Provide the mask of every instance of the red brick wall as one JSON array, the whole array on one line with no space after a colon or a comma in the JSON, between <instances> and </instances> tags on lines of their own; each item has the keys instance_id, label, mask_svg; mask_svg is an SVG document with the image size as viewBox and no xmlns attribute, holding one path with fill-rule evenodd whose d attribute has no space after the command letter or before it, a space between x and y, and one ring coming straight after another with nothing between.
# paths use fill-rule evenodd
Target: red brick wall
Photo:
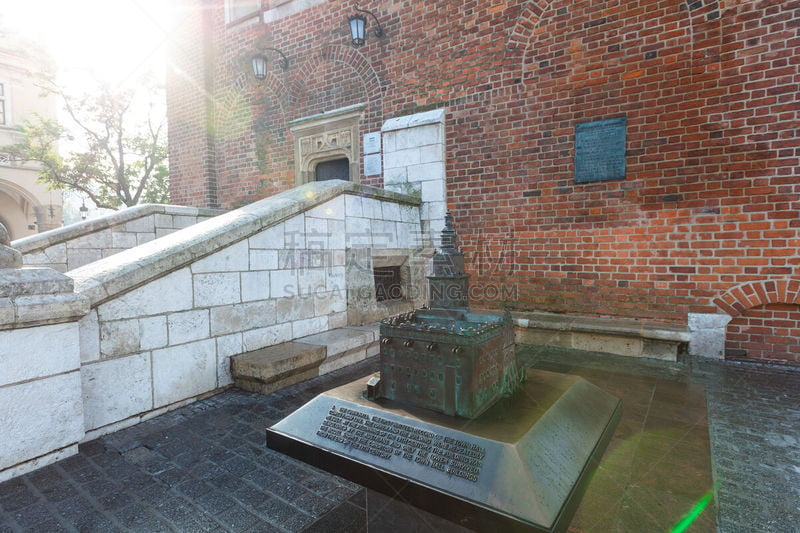
<instances>
[{"instance_id":1,"label":"red brick wall","mask_svg":"<svg viewBox=\"0 0 800 533\"><path fill-rule=\"evenodd\" d=\"M173 11L169 54L173 68L167 69L168 138L170 153L170 189L171 203L202 207L219 207L216 192L216 171L214 157L214 145L208 95L212 87L210 74L206 68L210 61L210 47L209 18L213 10L208 2L199 1L190 3L176 2Z\"/></svg>"},{"instance_id":2,"label":"red brick wall","mask_svg":"<svg viewBox=\"0 0 800 533\"><path fill-rule=\"evenodd\" d=\"M733 319L728 326L726 341L726 350L746 350L748 358L778 360L794 363L800 362L800 306L795 304L768 304L747 310L744 314Z\"/></svg>"},{"instance_id":3,"label":"red brick wall","mask_svg":"<svg viewBox=\"0 0 800 533\"><path fill-rule=\"evenodd\" d=\"M685 321L687 312L728 312L720 295L756 281L798 279L800 132L800 1L558 0L465 2L456 0L361 2L379 17L387 36L381 40L370 34L366 46L355 50L348 43L346 19L353 11L351 2L328 2L271 25L224 26L221 0L202 2L209 7L214 108L213 170L195 170L200 159L192 139L171 130L174 201L197 197L208 182L194 176L210 172L216 179L219 204L231 207L269 195L294 184L293 147L287 123L296 118L355 103L368 105L361 132L375 131L389 118L435 107L447 107L447 194L475 284L506 284L518 288L517 308ZM627 177L620 181L577 184L573 180L574 129L577 122L627 116ZM281 48L292 62L286 72L273 66L265 83L252 80L248 59L259 44Z\"/></svg>"}]
</instances>

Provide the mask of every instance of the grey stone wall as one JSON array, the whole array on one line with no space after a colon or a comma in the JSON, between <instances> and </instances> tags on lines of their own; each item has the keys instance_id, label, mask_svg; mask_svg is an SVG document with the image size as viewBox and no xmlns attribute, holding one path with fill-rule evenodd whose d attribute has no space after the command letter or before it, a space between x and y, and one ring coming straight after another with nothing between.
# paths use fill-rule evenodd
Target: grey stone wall
<instances>
[{"instance_id":1,"label":"grey stone wall","mask_svg":"<svg viewBox=\"0 0 800 533\"><path fill-rule=\"evenodd\" d=\"M347 249L398 250L412 255L421 241L419 202L404 195L344 182L310 183L174 233L166 243L156 240L69 272L79 292L90 298L93 310L80 322L81 373L86 429L90 438L119 428L231 384L230 356L348 325ZM366 291L374 288L371 276L365 276Z\"/></svg>"},{"instance_id":2,"label":"grey stone wall","mask_svg":"<svg viewBox=\"0 0 800 533\"><path fill-rule=\"evenodd\" d=\"M222 213L224 211L169 205L146 204L137 206L87 221L45 232L12 242L13 247L23 253L24 265L48 267L63 273L164 236Z\"/></svg>"}]
</instances>

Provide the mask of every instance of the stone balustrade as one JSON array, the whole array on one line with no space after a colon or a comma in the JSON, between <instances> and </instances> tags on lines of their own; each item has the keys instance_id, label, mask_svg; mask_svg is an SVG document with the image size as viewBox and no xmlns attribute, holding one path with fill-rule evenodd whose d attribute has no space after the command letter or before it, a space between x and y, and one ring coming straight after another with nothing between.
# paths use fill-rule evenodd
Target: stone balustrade
<instances>
[{"instance_id":1,"label":"stone balustrade","mask_svg":"<svg viewBox=\"0 0 800 533\"><path fill-rule=\"evenodd\" d=\"M407 261L414 261L425 239L420 228L420 201L407 195L340 181L311 183L173 232L167 238L152 239L62 274L50 268L22 266L22 253L8 246L7 234L0 235L0 421L0 481L76 453L77 444L181 406L232 384L229 357L349 325L375 312L350 312L348 300L373 295L372 253L381 261L405 254ZM125 231L145 234L151 225L156 232L164 211L145 224L142 217L121 223L106 221L105 233L112 226L123 226ZM51 233L39 250L47 250L71 240L57 242ZM411 299L400 306L414 308L420 301ZM31 253L30 238L18 247ZM320 372L337 367L338 362L320 366ZM376 309L394 313L400 304ZM406 268L421 275L422 267Z\"/></svg>"},{"instance_id":2,"label":"stone balustrade","mask_svg":"<svg viewBox=\"0 0 800 533\"><path fill-rule=\"evenodd\" d=\"M225 212L218 210L158 204L142 204L93 219L52 230L14 241L10 245L23 254L24 265L49 267L60 272L65 272L164 236Z\"/></svg>"},{"instance_id":3,"label":"stone balustrade","mask_svg":"<svg viewBox=\"0 0 800 533\"><path fill-rule=\"evenodd\" d=\"M406 195L345 182L332 181L307 184L176 232L167 239L159 239L68 272L79 292L90 300L92 309L80 324L81 375L87 436L95 436L129 425L231 384L230 361L231 356L348 325L348 293L374 291L374 279L355 276L356 271L371 270L371 264L347 264L347 249L411 251L420 246L419 201ZM365 280L365 287L348 287L348 277Z\"/></svg>"}]
</instances>

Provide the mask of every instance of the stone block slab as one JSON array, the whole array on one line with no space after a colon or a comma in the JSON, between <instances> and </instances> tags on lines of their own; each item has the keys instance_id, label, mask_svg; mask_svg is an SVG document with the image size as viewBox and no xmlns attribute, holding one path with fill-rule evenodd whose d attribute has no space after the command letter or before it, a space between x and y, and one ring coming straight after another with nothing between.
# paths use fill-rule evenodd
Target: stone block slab
<instances>
[{"instance_id":1,"label":"stone block slab","mask_svg":"<svg viewBox=\"0 0 800 533\"><path fill-rule=\"evenodd\" d=\"M241 302L241 293L240 272L215 272L217 273L197 274L193 274L194 304L195 307L208 307L232 304ZM245 267L244 272L248 272Z\"/></svg>"},{"instance_id":2,"label":"stone block slab","mask_svg":"<svg viewBox=\"0 0 800 533\"><path fill-rule=\"evenodd\" d=\"M294 342L287 342L264 348L235 356L231 358L231 372L237 386L240 379L258 382L264 384L271 383L302 372L317 368L326 356L326 347Z\"/></svg>"},{"instance_id":3,"label":"stone block slab","mask_svg":"<svg viewBox=\"0 0 800 533\"><path fill-rule=\"evenodd\" d=\"M167 319L169 339L169 344L173 346L210 337L210 326L209 311L204 309L170 314Z\"/></svg>"},{"instance_id":4,"label":"stone block slab","mask_svg":"<svg viewBox=\"0 0 800 533\"><path fill-rule=\"evenodd\" d=\"M154 233L156 225L155 216L168 216L166 215L161 215L151 214L125 223L124 228L125 232L142 233Z\"/></svg>"},{"instance_id":5,"label":"stone block slab","mask_svg":"<svg viewBox=\"0 0 800 533\"><path fill-rule=\"evenodd\" d=\"M0 433L0 471L78 443L84 437L83 410L81 399L81 374L76 368L71 372L7 387L0 388L0 405L2 405L2 433Z\"/></svg>"},{"instance_id":6,"label":"stone block slab","mask_svg":"<svg viewBox=\"0 0 800 533\"><path fill-rule=\"evenodd\" d=\"M368 357L368 348L374 351L374 347L378 346L378 342L373 342L372 344L360 347L340 353L326 359L319 367L319 374L323 375L328 373L362 361Z\"/></svg>"},{"instance_id":7,"label":"stone block slab","mask_svg":"<svg viewBox=\"0 0 800 533\"><path fill-rule=\"evenodd\" d=\"M280 298L276 300L276 323L285 323L314 316L314 298L306 296L302 297L286 298Z\"/></svg>"},{"instance_id":8,"label":"stone block slab","mask_svg":"<svg viewBox=\"0 0 800 533\"><path fill-rule=\"evenodd\" d=\"M278 223L269 227L250 237L249 242L251 249L282 249L284 246L284 233L285 231L283 223Z\"/></svg>"},{"instance_id":9,"label":"stone block slab","mask_svg":"<svg viewBox=\"0 0 800 533\"><path fill-rule=\"evenodd\" d=\"M113 321L105 321L100 324L100 350L101 358L110 358L133 354L141 351L140 342L140 336L139 319L132 319Z\"/></svg>"},{"instance_id":10,"label":"stone block slab","mask_svg":"<svg viewBox=\"0 0 800 533\"><path fill-rule=\"evenodd\" d=\"M192 278L190 270L186 268L152 281L146 285L119 296L97 307L101 320L111 320L146 316L191 309L193 305L193 297Z\"/></svg>"},{"instance_id":11,"label":"stone block slab","mask_svg":"<svg viewBox=\"0 0 800 533\"><path fill-rule=\"evenodd\" d=\"M150 353L145 353L84 365L81 369L81 376L86 427L87 431L120 421L153 408Z\"/></svg>"},{"instance_id":12,"label":"stone block slab","mask_svg":"<svg viewBox=\"0 0 800 533\"><path fill-rule=\"evenodd\" d=\"M312 368L308 370L292 374L280 379L267 383L262 382L257 380L253 380L245 378L238 378L234 379L235 386L243 390L263 394L270 394L281 389L313 378L319 376L319 372L317 368Z\"/></svg>"},{"instance_id":13,"label":"stone block slab","mask_svg":"<svg viewBox=\"0 0 800 533\"><path fill-rule=\"evenodd\" d=\"M292 324L289 322L243 332L243 350L250 351L278 344L292 340Z\"/></svg>"},{"instance_id":14,"label":"stone block slab","mask_svg":"<svg viewBox=\"0 0 800 533\"><path fill-rule=\"evenodd\" d=\"M100 346L99 342L100 334L99 322L96 309L93 309L84 317L79 322L78 327L79 331L80 353L80 359L82 363L98 360L100 356Z\"/></svg>"},{"instance_id":15,"label":"stone block slab","mask_svg":"<svg viewBox=\"0 0 800 533\"><path fill-rule=\"evenodd\" d=\"M329 357L370 344L375 340L375 335L373 331L347 327L328 331L296 339L296 342L326 347L328 356Z\"/></svg>"},{"instance_id":16,"label":"stone block slab","mask_svg":"<svg viewBox=\"0 0 800 533\"><path fill-rule=\"evenodd\" d=\"M328 329L328 325L327 316L320 316L299 320L292 322L292 339L300 339L312 334L316 334L320 332Z\"/></svg>"},{"instance_id":17,"label":"stone block slab","mask_svg":"<svg viewBox=\"0 0 800 533\"><path fill-rule=\"evenodd\" d=\"M382 133L389 132L409 128L413 128L430 124L439 124L443 125L445 121L445 108L441 108L432 110L403 116L390 119L385 121L381 128Z\"/></svg>"},{"instance_id":18,"label":"stone block slab","mask_svg":"<svg viewBox=\"0 0 800 533\"><path fill-rule=\"evenodd\" d=\"M642 356L643 343L642 339L636 339L618 336L593 334L577 332L571 332L572 340L572 348L580 350L602 352L633 357L638 357Z\"/></svg>"},{"instance_id":19,"label":"stone block slab","mask_svg":"<svg viewBox=\"0 0 800 533\"><path fill-rule=\"evenodd\" d=\"M221 337L216 338L217 350L217 373L218 387L223 387L233 384L233 379L231 371L231 357L241 354L243 350L243 342L241 332Z\"/></svg>"},{"instance_id":20,"label":"stone block slab","mask_svg":"<svg viewBox=\"0 0 800 533\"><path fill-rule=\"evenodd\" d=\"M77 370L80 366L80 347L78 324L74 322L60 324L0 331L0 388L12 384Z\"/></svg>"},{"instance_id":21,"label":"stone block slab","mask_svg":"<svg viewBox=\"0 0 800 533\"><path fill-rule=\"evenodd\" d=\"M0 269L0 298L14 298L20 296L25 296L45 294L72 293L74 284L72 279L50 268L38 268L34 267L21 269Z\"/></svg>"},{"instance_id":22,"label":"stone block slab","mask_svg":"<svg viewBox=\"0 0 800 533\"><path fill-rule=\"evenodd\" d=\"M121 249L126 249L134 247L138 245L137 234L132 232L113 232L112 237L112 248Z\"/></svg>"},{"instance_id":23,"label":"stone block slab","mask_svg":"<svg viewBox=\"0 0 800 533\"><path fill-rule=\"evenodd\" d=\"M306 212L306 217L330 219L344 220L346 211L345 210L345 196L339 196L311 209Z\"/></svg>"},{"instance_id":24,"label":"stone block slab","mask_svg":"<svg viewBox=\"0 0 800 533\"><path fill-rule=\"evenodd\" d=\"M183 400L214 390L217 385L217 368L216 343L213 338L201 341L152 351L153 363L153 389L154 407L160 407Z\"/></svg>"},{"instance_id":25,"label":"stone block slab","mask_svg":"<svg viewBox=\"0 0 800 533\"><path fill-rule=\"evenodd\" d=\"M191 268L193 273L232 272L247 271L249 267L249 248L247 239L233 244L194 263Z\"/></svg>"}]
</instances>

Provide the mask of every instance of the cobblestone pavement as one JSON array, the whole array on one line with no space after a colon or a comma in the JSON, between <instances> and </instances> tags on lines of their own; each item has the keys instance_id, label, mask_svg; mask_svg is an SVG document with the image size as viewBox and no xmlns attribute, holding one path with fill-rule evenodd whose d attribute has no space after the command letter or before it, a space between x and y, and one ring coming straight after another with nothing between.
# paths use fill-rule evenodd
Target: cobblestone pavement
<instances>
[{"instance_id":1,"label":"cobblestone pavement","mask_svg":"<svg viewBox=\"0 0 800 533\"><path fill-rule=\"evenodd\" d=\"M24 531L360 531L366 514L364 491L358 486L266 449L264 430L320 392L378 370L374 359L265 397L233 389L80 446L80 454L0 485L0 533ZM800 370L742 364L689 362L681 364L638 361L611 356L524 347L519 352L526 365L540 369L578 374L623 396L632 422L638 424L636 400L642 398L647 411L641 420L641 429L653 428L655 423L692 431L700 440L705 431L703 396L707 406L715 502L688 531L714 530L713 509L717 510L717 530L724 532L755 531L800 532ZM635 479L641 468L639 455L627 459L624 453L629 442L646 443L648 436L637 440L637 428L623 420L593 483L570 531L646 531L660 513L684 508L696 496L670 487L671 479ZM605 503L593 501L591 494L609 492L616 487L621 491L610 513ZM701 493L707 484L701 466L690 466L680 479L696 479ZM633 473L624 486L614 476L601 474L618 463ZM683 438L675 447L687 455L702 455ZM685 412L703 413L701 418L686 419ZM651 438L656 445L673 442ZM613 480L615 487L602 485Z\"/></svg>"},{"instance_id":2,"label":"cobblestone pavement","mask_svg":"<svg viewBox=\"0 0 800 533\"><path fill-rule=\"evenodd\" d=\"M166 531L196 532L213 531L255 532L300 531L327 515L319 525L346 532L354 515L363 514L363 490L356 485L273 452L265 446L265 429L325 389L351 381L375 370L377 359L265 396L232 389L164 415L82 445L78 455L0 485L0 533L15 531L79 531L96 532L127 531L155 532Z\"/></svg>"}]
</instances>

